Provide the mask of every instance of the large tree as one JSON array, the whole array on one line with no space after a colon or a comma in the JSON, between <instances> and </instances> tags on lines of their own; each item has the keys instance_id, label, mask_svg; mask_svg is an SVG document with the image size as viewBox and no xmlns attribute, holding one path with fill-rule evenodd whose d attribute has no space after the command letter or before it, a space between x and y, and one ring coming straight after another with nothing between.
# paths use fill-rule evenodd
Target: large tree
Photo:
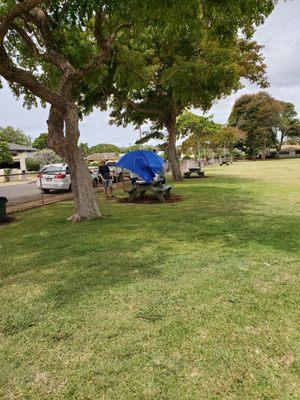
<instances>
[{"instance_id":1,"label":"large tree","mask_svg":"<svg viewBox=\"0 0 300 400\"><path fill-rule=\"evenodd\" d=\"M8 127L0 127L0 141L2 141L8 143L13 143L21 145L30 146L31 144L30 138L25 134L22 130L14 128L10 126L6 126Z\"/></svg>"},{"instance_id":2,"label":"large tree","mask_svg":"<svg viewBox=\"0 0 300 400\"><path fill-rule=\"evenodd\" d=\"M70 220L75 221L98 218L100 214L92 187L89 172L77 143L80 135L78 122L80 117L89 112L96 106L104 107L111 90L116 63L120 60L129 59L126 43L140 33L146 23L154 27L165 22L169 13L169 6L164 0L153 0L146 2L139 0L105 0L84 1L80 0L27 0L19 1L11 0L0 3L0 74L8 81L13 92L18 96L23 95L25 105L30 107L40 99L43 104L48 103L50 107L48 122L48 145L52 149L69 164L74 195L75 211ZM176 6L177 0L172 3ZM127 57L122 57L123 52Z\"/></svg>"},{"instance_id":3,"label":"large tree","mask_svg":"<svg viewBox=\"0 0 300 400\"><path fill-rule=\"evenodd\" d=\"M209 109L214 101L241 87L240 78L244 77L256 82L263 87L267 84L264 77L265 68L259 46L250 39L254 31L255 24L262 23L265 17L272 11L275 1L267 0L257 0L245 1L229 0L225 2L208 0L184 2L185 8L181 10L187 24L175 28L168 25L161 31L154 31L150 28L145 30L144 35L140 39L140 48L144 49L145 59L149 68L147 72L152 69L152 73L150 77L146 74L134 72L130 74L131 65L122 66L131 78L119 80L112 104L113 109L112 118L114 123L126 125L133 122L137 126L150 120L152 124L148 138L157 138L163 130L167 130L168 155L174 180L182 180L176 148L176 119L186 108L195 107L204 110ZM131 46L138 48L138 44L134 41ZM244 33L243 37L237 32ZM124 73L119 76L124 77Z\"/></svg>"},{"instance_id":4,"label":"large tree","mask_svg":"<svg viewBox=\"0 0 300 400\"><path fill-rule=\"evenodd\" d=\"M275 99L269 94L265 92L259 92L259 93L248 95L244 95L237 99L229 117L229 125L237 127L241 129L247 133L246 142L247 153L254 159L260 154L263 160L265 158L267 149L269 147L276 143L277 132L282 127L282 121L283 103Z\"/></svg>"}]
</instances>

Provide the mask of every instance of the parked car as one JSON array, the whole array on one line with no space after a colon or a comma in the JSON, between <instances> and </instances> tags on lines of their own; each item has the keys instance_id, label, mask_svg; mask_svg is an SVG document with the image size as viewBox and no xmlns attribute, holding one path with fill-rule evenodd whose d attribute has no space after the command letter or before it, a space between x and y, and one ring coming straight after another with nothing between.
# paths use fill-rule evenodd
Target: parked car
<instances>
[{"instance_id":1,"label":"parked car","mask_svg":"<svg viewBox=\"0 0 300 400\"><path fill-rule=\"evenodd\" d=\"M71 178L69 168L67 164L51 164L43 167L38 174L37 186L40 190L41 188L44 193L48 193L52 190L71 190L72 186L71 182ZM91 180L93 187L97 186L99 182L97 173L91 173Z\"/></svg>"}]
</instances>

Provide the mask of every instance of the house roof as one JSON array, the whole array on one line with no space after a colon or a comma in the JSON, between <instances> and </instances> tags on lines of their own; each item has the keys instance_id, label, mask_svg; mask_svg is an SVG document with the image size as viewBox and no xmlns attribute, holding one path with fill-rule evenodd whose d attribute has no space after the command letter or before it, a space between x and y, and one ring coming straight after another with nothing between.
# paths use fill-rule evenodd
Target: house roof
<instances>
[{"instance_id":1,"label":"house roof","mask_svg":"<svg viewBox=\"0 0 300 400\"><path fill-rule=\"evenodd\" d=\"M25 151L23 152L30 151L37 151L37 149L30 146L21 145L13 143L7 143L8 147L10 151Z\"/></svg>"},{"instance_id":2,"label":"house roof","mask_svg":"<svg viewBox=\"0 0 300 400\"><path fill-rule=\"evenodd\" d=\"M294 145L288 144L286 145L282 145L281 150L285 151L292 150L300 150L300 145L298 144Z\"/></svg>"},{"instance_id":3,"label":"house roof","mask_svg":"<svg viewBox=\"0 0 300 400\"><path fill-rule=\"evenodd\" d=\"M115 153L97 153L90 155L85 158L89 161L97 161L110 160L114 161L119 159L119 156Z\"/></svg>"}]
</instances>

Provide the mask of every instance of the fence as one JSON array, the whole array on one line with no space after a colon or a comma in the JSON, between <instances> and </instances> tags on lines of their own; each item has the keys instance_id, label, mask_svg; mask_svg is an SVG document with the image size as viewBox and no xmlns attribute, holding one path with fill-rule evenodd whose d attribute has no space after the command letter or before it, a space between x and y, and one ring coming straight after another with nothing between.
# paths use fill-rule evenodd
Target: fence
<instances>
[{"instance_id":1,"label":"fence","mask_svg":"<svg viewBox=\"0 0 300 400\"><path fill-rule=\"evenodd\" d=\"M22 172L18 169L0 169L0 184L6 182L14 182L25 181L34 180L35 177L36 179L37 172Z\"/></svg>"}]
</instances>

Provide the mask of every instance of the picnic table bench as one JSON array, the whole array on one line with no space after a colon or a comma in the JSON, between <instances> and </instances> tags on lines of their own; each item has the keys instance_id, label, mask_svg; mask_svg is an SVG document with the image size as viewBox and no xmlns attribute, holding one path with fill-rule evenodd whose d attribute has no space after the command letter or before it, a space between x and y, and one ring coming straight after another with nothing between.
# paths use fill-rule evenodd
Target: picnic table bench
<instances>
[{"instance_id":1,"label":"picnic table bench","mask_svg":"<svg viewBox=\"0 0 300 400\"><path fill-rule=\"evenodd\" d=\"M200 167L196 168L189 168L189 170L188 171L184 173L184 177L187 178L188 178L192 175L191 174L195 173L196 174L200 177L204 177L204 171L202 171Z\"/></svg>"},{"instance_id":2,"label":"picnic table bench","mask_svg":"<svg viewBox=\"0 0 300 400\"><path fill-rule=\"evenodd\" d=\"M165 203L165 198L167 198L171 196L171 186L162 184L158 182L159 183L148 183L144 181L136 181L134 186L132 188L125 190L129 195L128 201L134 201L136 198L144 196L146 192L149 192L155 194L159 200L160 201L164 203Z\"/></svg>"}]
</instances>

